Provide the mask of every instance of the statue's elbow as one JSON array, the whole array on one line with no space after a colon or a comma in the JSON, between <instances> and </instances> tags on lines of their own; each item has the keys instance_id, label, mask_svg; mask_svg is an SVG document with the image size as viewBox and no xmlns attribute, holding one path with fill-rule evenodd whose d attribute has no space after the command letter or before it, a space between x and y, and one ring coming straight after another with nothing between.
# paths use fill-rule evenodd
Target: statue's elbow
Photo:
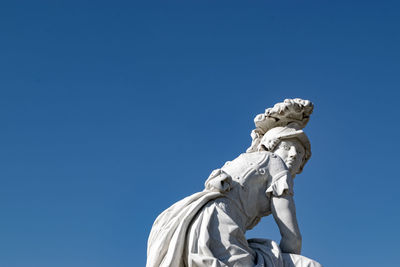
<instances>
[{"instance_id":1,"label":"statue's elbow","mask_svg":"<svg viewBox=\"0 0 400 267\"><path fill-rule=\"evenodd\" d=\"M301 254L302 244L302 239L301 235L297 236L296 236L295 240L293 242L293 250L295 254Z\"/></svg>"},{"instance_id":2,"label":"statue's elbow","mask_svg":"<svg viewBox=\"0 0 400 267\"><path fill-rule=\"evenodd\" d=\"M281 247L282 252L287 253L297 254L301 254L302 243L302 239L301 235L294 235L296 236L292 236L289 238L286 237L282 238L280 247Z\"/></svg>"}]
</instances>

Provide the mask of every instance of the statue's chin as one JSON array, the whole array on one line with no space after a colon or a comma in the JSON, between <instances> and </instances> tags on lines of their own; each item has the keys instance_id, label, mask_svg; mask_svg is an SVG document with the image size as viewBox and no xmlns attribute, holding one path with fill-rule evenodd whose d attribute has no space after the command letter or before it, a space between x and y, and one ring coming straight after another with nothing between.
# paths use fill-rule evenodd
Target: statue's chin
<instances>
[{"instance_id":1,"label":"statue's chin","mask_svg":"<svg viewBox=\"0 0 400 267\"><path fill-rule=\"evenodd\" d=\"M292 172L293 167L292 162L285 162L286 165L288 169L292 174L293 170Z\"/></svg>"},{"instance_id":2,"label":"statue's chin","mask_svg":"<svg viewBox=\"0 0 400 267\"><path fill-rule=\"evenodd\" d=\"M291 161L287 162L285 162L286 165L288 169L291 174L291 175L293 179L296 175L298 171L298 168L294 169L293 164L293 162Z\"/></svg>"}]
</instances>

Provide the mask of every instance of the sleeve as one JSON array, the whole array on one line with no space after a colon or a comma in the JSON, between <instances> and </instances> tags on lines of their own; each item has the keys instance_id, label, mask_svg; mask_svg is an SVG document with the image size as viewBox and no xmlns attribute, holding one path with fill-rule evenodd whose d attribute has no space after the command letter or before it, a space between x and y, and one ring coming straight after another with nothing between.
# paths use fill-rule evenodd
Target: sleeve
<instances>
[{"instance_id":1,"label":"sleeve","mask_svg":"<svg viewBox=\"0 0 400 267\"><path fill-rule=\"evenodd\" d=\"M290 173L282 159L280 157L273 154L269 162L269 169L271 177L271 182L268 187L266 191L267 195L269 196L273 195L278 197L287 194L294 195L293 188L293 180Z\"/></svg>"}]
</instances>

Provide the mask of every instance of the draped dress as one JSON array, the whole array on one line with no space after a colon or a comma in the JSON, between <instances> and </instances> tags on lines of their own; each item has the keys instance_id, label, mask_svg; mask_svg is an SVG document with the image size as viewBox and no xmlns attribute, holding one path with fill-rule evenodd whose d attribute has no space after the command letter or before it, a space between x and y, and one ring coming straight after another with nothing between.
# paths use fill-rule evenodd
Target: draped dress
<instances>
[{"instance_id":1,"label":"draped dress","mask_svg":"<svg viewBox=\"0 0 400 267\"><path fill-rule=\"evenodd\" d=\"M214 267L231 266L298 267L322 267L319 263L304 256L282 252L275 241L261 238L247 240L244 233L255 226L261 218L271 214L271 198L293 193L293 180L282 159L271 152L262 151L260 152L244 153L232 161L227 163L221 168L214 171L207 180L203 191L194 194L176 203L159 215L152 227L148 242L147 259L147 267L171 266L184 267L210 266Z\"/></svg>"}]
</instances>

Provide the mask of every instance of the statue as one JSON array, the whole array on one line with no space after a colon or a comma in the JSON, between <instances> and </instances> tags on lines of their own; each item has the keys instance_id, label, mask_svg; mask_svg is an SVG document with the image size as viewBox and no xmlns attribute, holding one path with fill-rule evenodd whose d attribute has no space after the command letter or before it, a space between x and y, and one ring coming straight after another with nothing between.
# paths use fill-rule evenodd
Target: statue
<instances>
[{"instance_id":1,"label":"statue","mask_svg":"<svg viewBox=\"0 0 400 267\"><path fill-rule=\"evenodd\" d=\"M266 109L265 113L257 115L254 120L256 127L251 133L252 143L248 150L232 161L228 162L221 168L213 171L205 183L205 189L176 203L159 215L154 223L148 240L147 267L172 266L180 267L211 266L232 266L301 267L321 267L320 263L300 255L302 239L298 225L293 197L293 178L302 171L311 154L310 142L302 129L305 127L313 110L313 105L309 100L295 99L287 99L271 108ZM245 232L255 226L261 218L272 214L278 226L281 234L280 245L269 239L245 239Z\"/></svg>"}]
</instances>

